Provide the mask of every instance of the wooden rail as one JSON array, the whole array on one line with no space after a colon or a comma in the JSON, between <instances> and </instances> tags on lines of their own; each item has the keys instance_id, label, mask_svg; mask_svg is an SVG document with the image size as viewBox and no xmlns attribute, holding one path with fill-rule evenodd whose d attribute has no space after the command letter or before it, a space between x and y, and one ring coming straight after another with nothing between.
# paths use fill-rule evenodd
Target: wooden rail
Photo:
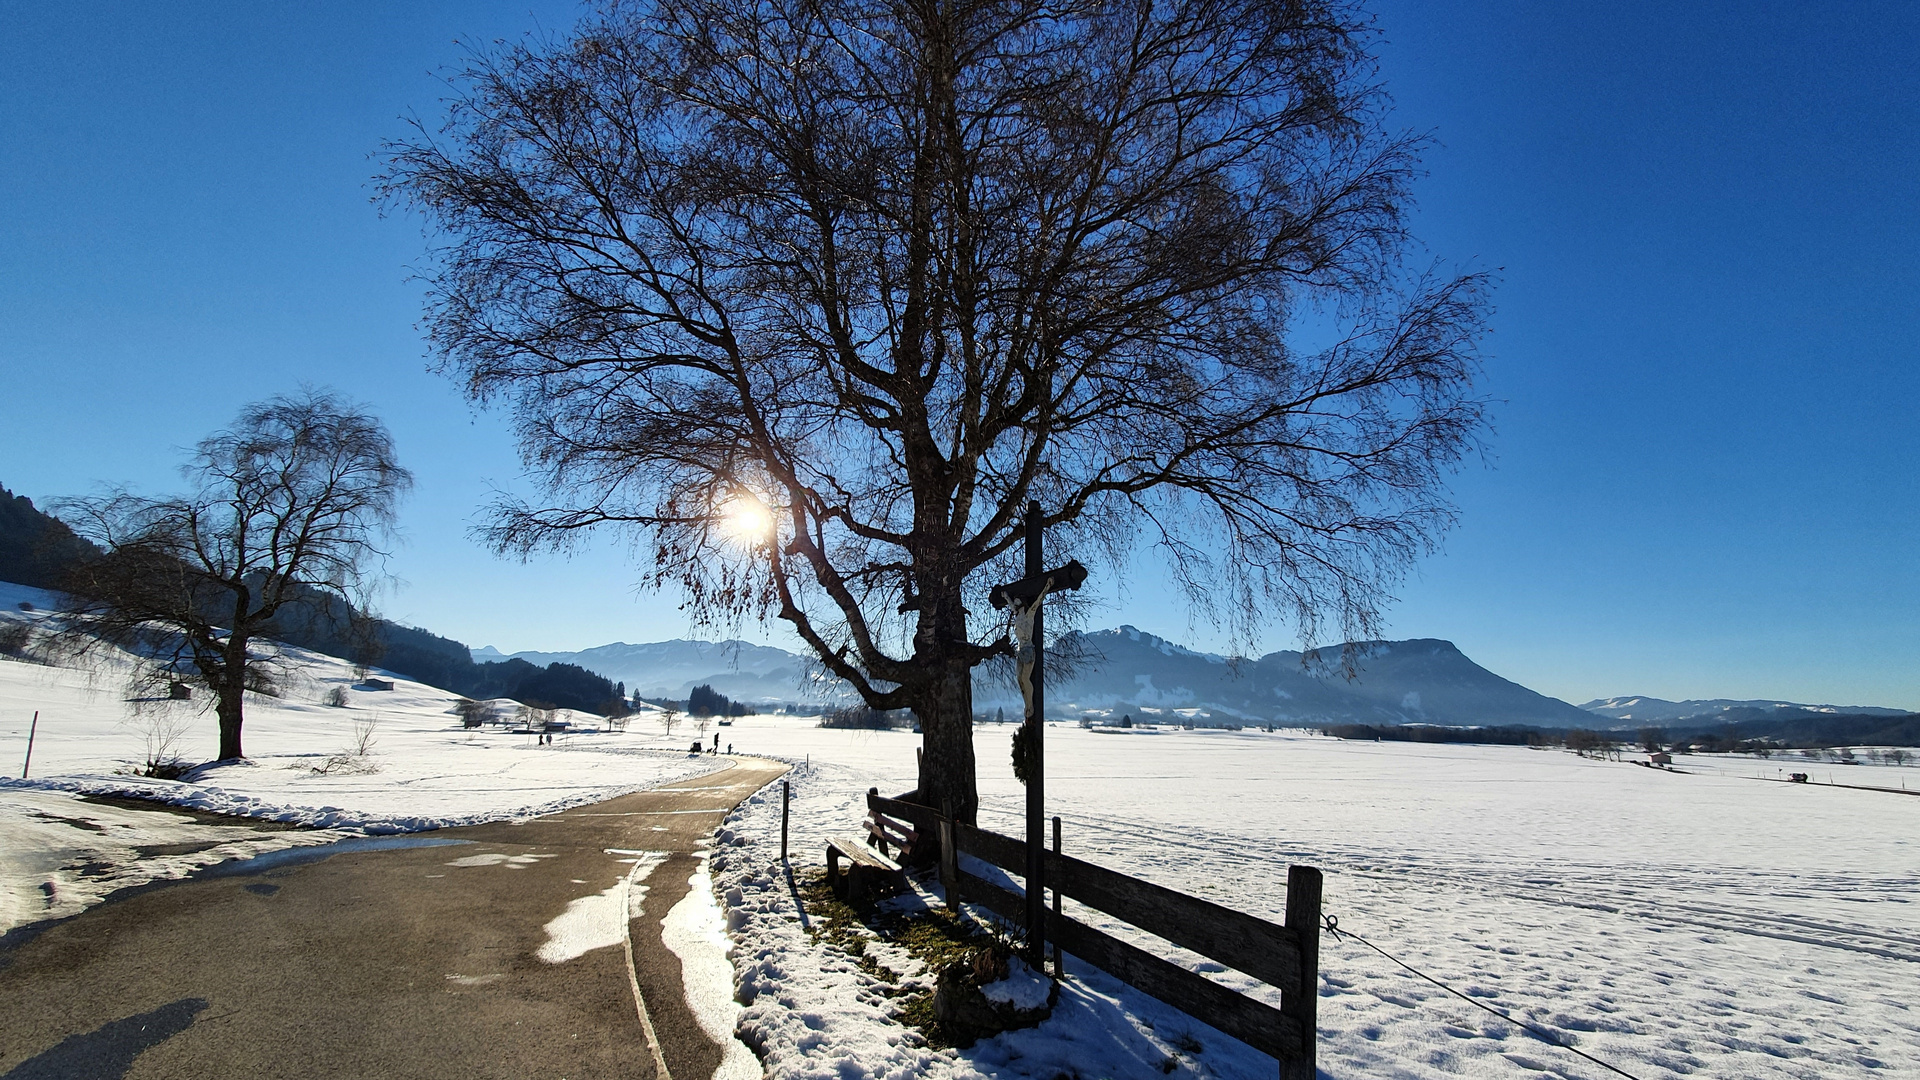
<instances>
[{"instance_id":1,"label":"wooden rail","mask_svg":"<svg viewBox=\"0 0 1920 1080\"><path fill-rule=\"evenodd\" d=\"M1043 852L1045 880L1055 891L1115 918L1278 988L1282 1003L1278 1010L1056 911L1045 912L1047 936L1076 957L1278 1059L1282 1080L1310 1080L1314 1077L1321 873L1310 866L1289 868L1286 924L1277 924L1055 852ZM881 796L869 792L870 808L912 822L918 830L953 840L941 853L942 875L954 900L981 905L1016 926L1026 925L1027 897L960 869L954 853L964 853L1012 873L1025 875L1027 854L1024 841L945 819L929 808Z\"/></svg>"}]
</instances>

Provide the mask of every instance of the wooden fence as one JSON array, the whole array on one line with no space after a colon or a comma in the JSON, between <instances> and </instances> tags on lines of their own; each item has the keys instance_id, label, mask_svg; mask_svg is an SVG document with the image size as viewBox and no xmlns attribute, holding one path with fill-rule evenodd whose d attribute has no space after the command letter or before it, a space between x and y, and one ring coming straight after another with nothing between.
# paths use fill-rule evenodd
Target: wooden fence
<instances>
[{"instance_id":1,"label":"wooden fence","mask_svg":"<svg viewBox=\"0 0 1920 1080\"><path fill-rule=\"evenodd\" d=\"M1314 1077L1318 959L1322 874L1312 866L1289 867L1285 924L1277 924L1056 852L1045 852L1045 884L1057 893L1053 910L1046 912L1046 936L1076 957L1278 1059L1282 1080L1310 1080ZM868 792L869 807L876 812L911 822L917 830L940 837L941 876L951 902L977 903L1017 926L1026 925L1025 897L959 868L957 853L963 853L1017 875L1026 873L1026 842L947 819L929 808ZM1064 895L1151 934L1280 989L1282 1003L1277 1009L1060 913L1057 896Z\"/></svg>"}]
</instances>

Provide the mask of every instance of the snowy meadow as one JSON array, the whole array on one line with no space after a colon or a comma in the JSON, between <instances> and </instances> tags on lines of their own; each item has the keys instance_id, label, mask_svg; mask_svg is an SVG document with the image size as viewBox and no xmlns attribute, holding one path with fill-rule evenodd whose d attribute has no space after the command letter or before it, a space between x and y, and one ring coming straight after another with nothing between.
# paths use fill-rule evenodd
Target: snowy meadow
<instances>
[{"instance_id":1,"label":"snowy meadow","mask_svg":"<svg viewBox=\"0 0 1920 1080\"><path fill-rule=\"evenodd\" d=\"M1326 873L1325 909L1347 930L1475 1001L1529 1023L1635 1077L1850 1078L1920 1075L1920 908L1920 796L1920 768L1686 755L1672 772L1545 749L1349 742L1298 732L1138 729L1129 734L1050 725L1047 788L1070 854L1278 921L1290 863L1314 864ZM18 778L32 712L41 712L30 780L0 779L0 929L76 913L114 890L297 844L535 815L714 769L726 758L692 757L644 716L616 733L586 715L551 745L498 728L462 730L451 694L399 679L390 691L358 691L347 663L292 651L280 696L249 699L248 762L194 771L175 781L134 776L152 734L116 674L0 659L0 775ZM867 949L882 975L808 932L793 884L779 866L780 790L776 783L740 807L715 839L711 894L725 914L739 1006L710 1002L699 1014L736 1022L771 1077L871 1077L1271 1077L1273 1061L1069 958L1069 976L1052 1020L958 1050L936 1050L894 1019L903 997L930 988L931 973L881 941ZM1320 1066L1330 1079L1613 1075L1427 982L1354 938L1326 935L1321 942ZM793 761L792 865L800 879L819 871L826 837L856 832L869 786L891 795L914 787L914 734L819 729L809 717L747 716L715 730L733 751ZM1010 724L977 729L983 826L1019 835L1024 794L1009 768ZM1237 988L1272 998L1269 989L1083 910L1078 916ZM213 718L176 705L187 721L176 750L190 762L213 755ZM119 792L175 804L181 813L158 813L82 798ZM238 828L205 812L238 815L283 827ZM1811 771L1812 784L1782 783L1785 771Z\"/></svg>"},{"instance_id":2,"label":"snowy meadow","mask_svg":"<svg viewBox=\"0 0 1920 1080\"><path fill-rule=\"evenodd\" d=\"M360 690L351 664L333 657L286 648L276 695L248 694L244 761L197 768L172 781L138 775L162 739L183 762L206 762L217 750L216 721L198 702L130 702L124 661L83 668L0 658L0 928L76 914L120 888L185 876L206 865L298 845L534 816L711 771L723 761L689 756L682 741L640 721L609 733L600 717L559 711L576 729L556 735L550 745L499 724L465 731L451 693L389 675L391 690ZM37 623L53 599L38 590L0 583L0 619ZM89 800L88 796L129 796L180 807L182 814L162 814ZM280 828L240 828L230 818L254 819ZM30 778L20 780L32 735ZM504 716L514 703L497 702Z\"/></svg>"},{"instance_id":3,"label":"snowy meadow","mask_svg":"<svg viewBox=\"0 0 1920 1080\"><path fill-rule=\"evenodd\" d=\"M1125 734L1050 726L1047 786L1070 854L1279 921L1289 863L1316 864L1326 873L1326 909L1347 929L1475 1000L1533 1024L1636 1077L1857 1077L1920 1075L1920 980L1920 796L1825 785L1920 786L1920 768L1813 766L1815 784L1780 783L1781 760L1682 756L1672 772L1530 748L1347 742L1299 733L1158 730ZM1270 1076L1274 1063L1098 974L1072 980L1052 1021L959 1051L930 1051L885 1023L893 998L869 976L807 944L783 876L772 870L779 829L777 790L742 809L723 838L717 883L733 905L747 1032L778 1076ZM1356 940L1322 937L1321 1071L1337 1078L1613 1075L1422 980ZM740 747L812 762L794 773L793 855L797 868L819 865L826 836L854 831L869 785L891 794L914 786L912 734L820 730L797 720L754 716L729 729ZM1006 725L978 731L984 825L1018 836L1023 795L1009 768ZM1136 934L1134 940L1257 995L1266 988ZM896 956L907 991L931 976ZM1124 935L1111 921L1082 910L1082 917Z\"/></svg>"}]
</instances>

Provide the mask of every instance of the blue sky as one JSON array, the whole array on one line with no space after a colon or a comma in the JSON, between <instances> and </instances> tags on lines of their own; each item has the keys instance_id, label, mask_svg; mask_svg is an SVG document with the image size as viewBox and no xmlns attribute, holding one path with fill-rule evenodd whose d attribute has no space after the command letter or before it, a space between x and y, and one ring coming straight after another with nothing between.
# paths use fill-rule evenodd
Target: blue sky
<instances>
[{"instance_id":1,"label":"blue sky","mask_svg":"<svg viewBox=\"0 0 1920 1080\"><path fill-rule=\"evenodd\" d=\"M1389 4L1379 6L1383 72L1404 126L1436 133L1415 226L1437 259L1500 271L1485 389L1499 401L1489 460L1456 478L1462 524L1400 590L1391 635L1445 637L1500 674L1574 702L1605 694L1762 697L1920 707L1920 349L1920 8L1913 5ZM381 216L371 201L372 154L408 112L435 119L443 89L434 76L470 42L571 25L573 6L516 4L4 4L0 15L0 483L37 499L84 492L101 480L166 491L183 448L228 421L243 403L313 380L374 404L418 477L386 612L476 644L553 650L679 636L689 629L673 598L634 594L624 551L612 545L528 566L497 560L465 536L491 486L514 487L519 471L501 416L473 413L428 365L417 328L421 291L407 276L426 248L418 221ZM1097 616L1210 648L1220 637L1145 584ZM1282 625L1267 646L1296 644Z\"/></svg>"}]
</instances>

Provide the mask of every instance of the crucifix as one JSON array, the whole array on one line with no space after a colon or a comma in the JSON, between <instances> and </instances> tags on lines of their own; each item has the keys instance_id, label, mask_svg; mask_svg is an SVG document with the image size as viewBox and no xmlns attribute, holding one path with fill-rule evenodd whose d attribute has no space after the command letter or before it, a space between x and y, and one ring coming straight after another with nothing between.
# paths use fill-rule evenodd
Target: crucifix
<instances>
[{"instance_id":1,"label":"crucifix","mask_svg":"<svg viewBox=\"0 0 1920 1080\"><path fill-rule=\"evenodd\" d=\"M1042 570L1042 516L1038 501L1030 501L1025 518L1025 578L992 588L988 599L996 609L1010 609L1016 646L1016 666L1025 706L1025 719L1031 738L1027 770L1026 891L1027 960L1036 971L1042 969L1045 939L1044 874L1044 722L1044 642L1042 603L1048 592L1080 589L1088 572L1076 559L1051 570Z\"/></svg>"}]
</instances>

